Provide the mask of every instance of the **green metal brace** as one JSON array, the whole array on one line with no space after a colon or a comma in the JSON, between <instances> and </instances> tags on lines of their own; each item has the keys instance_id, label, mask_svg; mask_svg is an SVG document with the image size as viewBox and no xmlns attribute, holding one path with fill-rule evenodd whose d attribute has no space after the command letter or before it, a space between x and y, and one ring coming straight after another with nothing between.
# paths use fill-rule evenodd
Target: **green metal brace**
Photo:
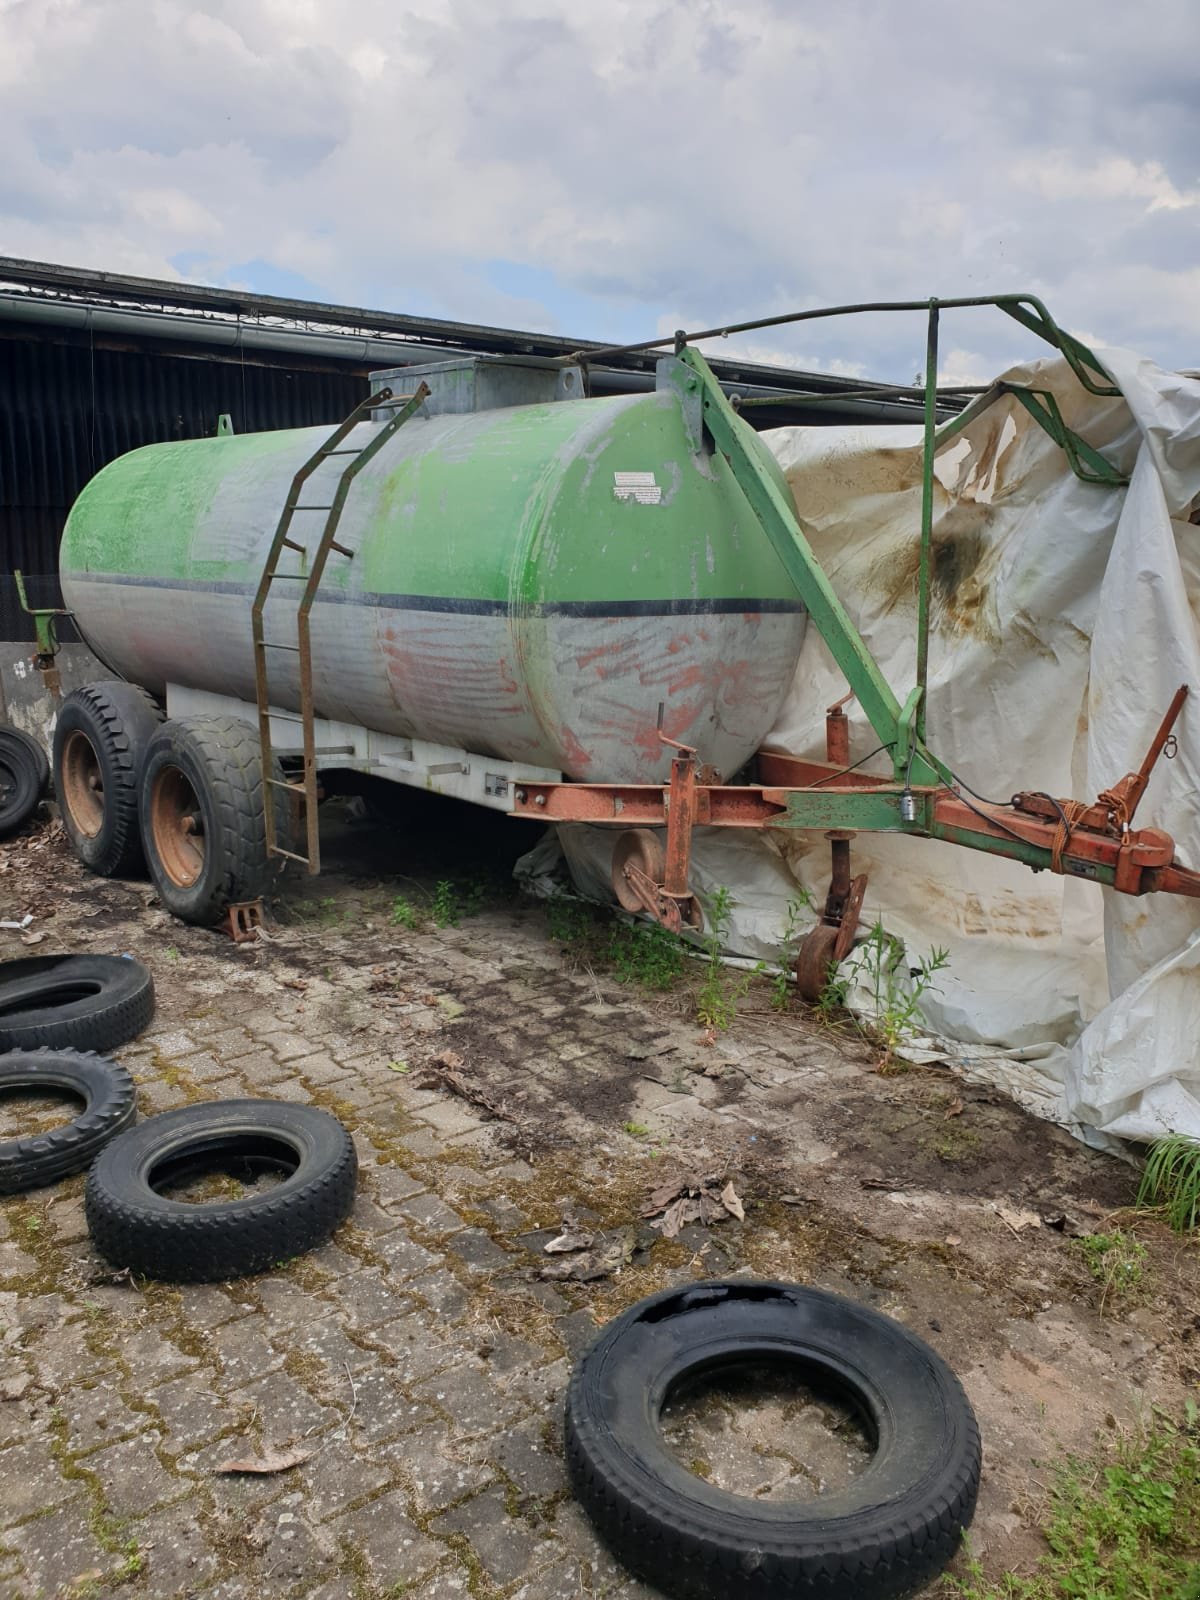
<instances>
[{"instance_id":1,"label":"green metal brace","mask_svg":"<svg viewBox=\"0 0 1200 1600\"><path fill-rule=\"evenodd\" d=\"M896 779L919 787L951 781L950 773L926 750L918 735L909 742L912 713L900 704L828 580L798 522L791 505L744 439L743 426L703 356L691 345L680 351L678 358L698 375L703 420L719 451L726 457L737 481L879 739L891 752Z\"/></svg>"}]
</instances>

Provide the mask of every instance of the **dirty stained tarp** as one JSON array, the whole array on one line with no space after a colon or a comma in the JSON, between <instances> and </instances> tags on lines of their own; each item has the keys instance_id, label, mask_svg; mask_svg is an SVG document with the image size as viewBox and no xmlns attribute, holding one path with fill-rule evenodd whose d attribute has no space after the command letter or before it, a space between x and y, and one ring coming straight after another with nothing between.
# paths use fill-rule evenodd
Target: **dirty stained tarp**
<instances>
[{"instance_id":1,"label":"dirty stained tarp","mask_svg":"<svg viewBox=\"0 0 1200 1600\"><path fill-rule=\"evenodd\" d=\"M1082 484L1059 449L1012 400L991 408L939 457L927 739L937 754L981 795L1002 801L1021 788L1087 799L1137 767L1178 685L1193 687L1178 726L1178 755L1157 767L1136 819L1171 831L1182 863L1200 869L1200 528L1189 521L1200 495L1200 382L1170 374L1128 352L1101 350L1125 398L1091 396L1058 358L1012 369L1006 379L1052 390L1068 424L1132 477L1128 490ZM937 945L950 954L923 1006L931 1053L1002 1086L1031 1109L1091 1138L1149 1139L1169 1130L1200 1136L1200 902L1161 896L1134 899L940 842L862 834L853 843L855 870L870 872L864 927L878 919L904 942L910 966ZM810 541L842 600L901 699L914 678L921 447L919 429L794 429L764 434L785 470ZM703 829L696 838L694 880L701 898L723 884L736 897L727 947L735 953L774 960L796 883L822 897L828 880L828 845L819 835L797 834L785 840ZM816 630L810 626L791 694L765 747L824 758L824 708L844 694L846 685ZM607 898L611 835L572 826L560 830L561 845L582 890ZM864 757L878 742L860 710L851 704L851 758Z\"/></svg>"}]
</instances>

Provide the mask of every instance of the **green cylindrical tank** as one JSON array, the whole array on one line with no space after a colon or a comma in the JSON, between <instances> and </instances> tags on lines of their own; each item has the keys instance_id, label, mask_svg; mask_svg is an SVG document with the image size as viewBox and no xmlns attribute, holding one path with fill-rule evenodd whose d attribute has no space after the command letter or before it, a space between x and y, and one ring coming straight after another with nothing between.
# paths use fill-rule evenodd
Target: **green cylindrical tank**
<instances>
[{"instance_id":1,"label":"green cylindrical tank","mask_svg":"<svg viewBox=\"0 0 1200 1600\"><path fill-rule=\"evenodd\" d=\"M332 553L311 615L314 691L317 714L595 781L634 782L661 779L667 761L657 730L696 747L702 761L728 776L749 757L769 729L790 683L804 634L804 609L722 457L690 448L676 394L663 393L518 406L464 415L413 416L354 480L336 536L353 558ZM63 590L85 638L111 668L159 693L168 682L255 702L250 606L293 475L329 432L319 428L161 444L134 451L109 465L83 490L69 517L60 554ZM294 642L300 582L276 581L266 615L266 638ZM298 706L297 657L270 653L271 702L283 710ZM347 457L333 458L307 482L301 503L327 506ZM311 548L321 534L323 512L298 513L291 536ZM346 444L362 445L380 424L362 423ZM304 571L304 557L289 553L290 571Z\"/></svg>"}]
</instances>

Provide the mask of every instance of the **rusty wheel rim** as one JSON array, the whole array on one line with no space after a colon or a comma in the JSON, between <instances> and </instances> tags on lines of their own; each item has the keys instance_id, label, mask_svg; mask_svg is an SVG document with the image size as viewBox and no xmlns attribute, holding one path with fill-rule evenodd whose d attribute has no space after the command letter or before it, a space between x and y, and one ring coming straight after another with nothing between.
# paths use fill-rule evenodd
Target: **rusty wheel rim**
<instances>
[{"instance_id":1,"label":"rusty wheel rim","mask_svg":"<svg viewBox=\"0 0 1200 1600\"><path fill-rule=\"evenodd\" d=\"M199 799L187 775L177 766L166 766L157 773L153 782L150 806L150 823L154 853L168 879L177 888L190 888L199 878L204 868L206 853L202 814Z\"/></svg>"},{"instance_id":2,"label":"rusty wheel rim","mask_svg":"<svg viewBox=\"0 0 1200 1600\"><path fill-rule=\"evenodd\" d=\"M633 867L661 886L665 878L665 854L659 838L647 829L632 829L620 834L614 846L611 869L611 882L614 894L622 908L631 912L645 912L647 908L636 887L626 875L626 867Z\"/></svg>"},{"instance_id":3,"label":"rusty wheel rim","mask_svg":"<svg viewBox=\"0 0 1200 1600\"><path fill-rule=\"evenodd\" d=\"M60 766L60 800L76 829L90 839L100 833L105 813L103 775L98 755L91 741L82 731L72 730L64 741Z\"/></svg>"}]
</instances>

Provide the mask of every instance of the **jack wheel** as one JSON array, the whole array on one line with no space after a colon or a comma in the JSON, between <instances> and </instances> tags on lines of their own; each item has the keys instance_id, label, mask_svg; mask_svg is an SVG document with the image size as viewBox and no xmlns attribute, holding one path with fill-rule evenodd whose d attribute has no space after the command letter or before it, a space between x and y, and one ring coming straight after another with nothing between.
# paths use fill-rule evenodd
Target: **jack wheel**
<instances>
[{"instance_id":1,"label":"jack wheel","mask_svg":"<svg viewBox=\"0 0 1200 1600\"><path fill-rule=\"evenodd\" d=\"M661 841L650 829L640 828L622 832L618 837L613 850L611 873L611 884L615 895L622 908L632 913L645 912L649 910L635 880L628 875L627 868L632 868L661 888L665 878L665 853Z\"/></svg>"},{"instance_id":2,"label":"jack wheel","mask_svg":"<svg viewBox=\"0 0 1200 1600\"><path fill-rule=\"evenodd\" d=\"M796 977L797 991L804 1000L815 1003L821 997L836 963L835 949L841 929L822 923L811 930L800 943L796 963Z\"/></svg>"}]
</instances>

